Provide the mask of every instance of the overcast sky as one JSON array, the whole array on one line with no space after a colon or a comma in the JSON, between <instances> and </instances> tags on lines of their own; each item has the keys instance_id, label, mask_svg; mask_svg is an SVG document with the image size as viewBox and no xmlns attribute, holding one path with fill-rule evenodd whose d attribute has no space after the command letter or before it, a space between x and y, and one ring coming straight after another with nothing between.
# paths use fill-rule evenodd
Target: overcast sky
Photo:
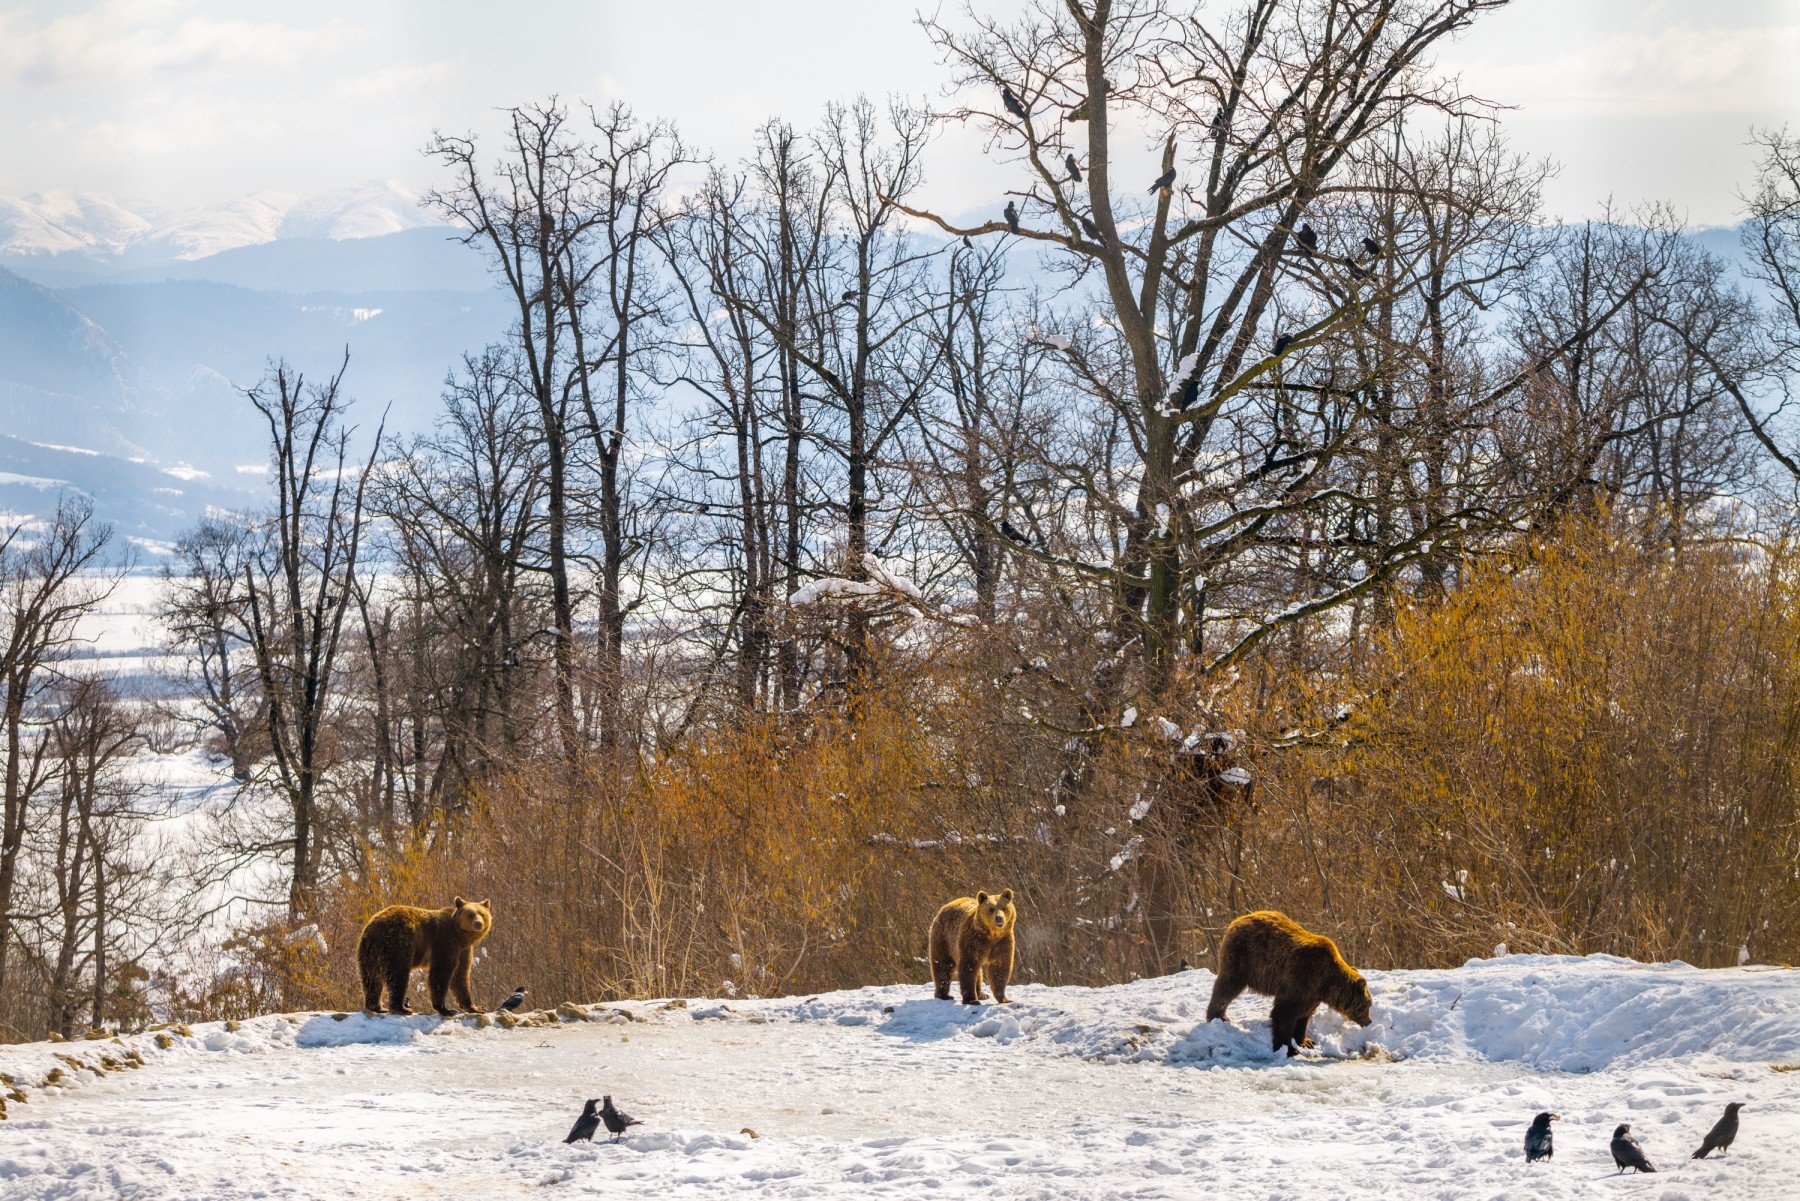
<instances>
[{"instance_id":1,"label":"overcast sky","mask_svg":"<svg viewBox=\"0 0 1800 1201\"><path fill-rule=\"evenodd\" d=\"M759 120L774 113L809 126L827 100L896 91L936 98L945 75L915 21L913 0L284 0L0 0L0 196L72 187L173 205L209 203L264 189L308 193L382 177L424 188L436 180L418 150L434 127L459 132L485 125L493 108L554 93L598 101L624 97L643 114L673 117L691 142L729 156L741 151ZM1697 225L1732 221L1752 164L1744 144L1751 126L1800 122L1800 0L1517 0L1438 54L1478 96L1517 107L1505 121L1516 149L1562 162L1546 198L1552 214L1569 219L1594 214L1610 195L1622 204L1670 200ZM933 206L954 211L985 204L998 185L973 139L950 137L933 149L926 195ZM1017 0L977 0L983 9L1008 8Z\"/></svg>"}]
</instances>

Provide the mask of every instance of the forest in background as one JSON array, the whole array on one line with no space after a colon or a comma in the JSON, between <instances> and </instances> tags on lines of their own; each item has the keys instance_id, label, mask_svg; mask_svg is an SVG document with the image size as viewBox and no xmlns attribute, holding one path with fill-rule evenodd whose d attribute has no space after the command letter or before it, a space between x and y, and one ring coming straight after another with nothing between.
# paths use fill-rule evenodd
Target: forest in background
<instances>
[{"instance_id":1,"label":"forest in background","mask_svg":"<svg viewBox=\"0 0 1800 1201\"><path fill-rule=\"evenodd\" d=\"M1369 967L1443 965L1502 950L1612 953L1709 965L1796 959L1800 633L1793 541L1800 448L1781 412L1800 348L1800 141L1761 129L1738 264L1709 257L1657 208L1564 227L1547 222L1538 189L1553 167L1509 150L1503 112L1432 69L1434 51L1503 0L1241 0L1228 6L1040 1L1018 19L928 18L950 102L851 99L804 126L770 119L744 162L715 162L662 120L550 98L511 109L503 139L433 134L437 211L485 255L517 314L511 336L456 365L432 431L394 437L354 394L356 363L272 364L248 395L270 432L267 507L206 518L180 541L162 593L174 676L152 697L71 666L78 623L102 604L121 561L81 497L0 537L0 1038L353 1003L355 931L380 904L492 897L497 927L477 976L479 1002L526 982L541 999L792 993L924 977L924 928L939 902L984 887L1016 890L1024 981L1097 983L1209 963L1216 933L1246 908L1283 908ZM242 786L175 854L131 765L148 746L203 745ZM989 216L967 223L933 210L925 161L942 123L974 122L1014 179ZM277 886L224 936L195 898L253 864ZM1161 175L1119 166L1148 144Z\"/></svg>"}]
</instances>

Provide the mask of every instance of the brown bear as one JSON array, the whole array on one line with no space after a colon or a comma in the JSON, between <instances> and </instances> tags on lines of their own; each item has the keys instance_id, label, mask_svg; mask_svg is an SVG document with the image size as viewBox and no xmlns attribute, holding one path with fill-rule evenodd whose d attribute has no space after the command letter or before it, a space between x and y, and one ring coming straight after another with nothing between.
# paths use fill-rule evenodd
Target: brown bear
<instances>
[{"instance_id":1,"label":"brown bear","mask_svg":"<svg viewBox=\"0 0 1800 1201\"><path fill-rule=\"evenodd\" d=\"M1371 1023L1372 998L1364 978L1342 958L1331 938L1309 932L1285 915L1274 911L1258 911L1239 917L1228 926L1220 943L1218 973L1206 1015L1208 1021L1225 1018L1228 1005L1246 988L1275 998L1270 1020L1272 1048L1297 1055L1297 1048L1313 1046L1305 1030L1319 1003L1325 1003L1359 1026Z\"/></svg>"},{"instance_id":2,"label":"brown bear","mask_svg":"<svg viewBox=\"0 0 1800 1201\"><path fill-rule=\"evenodd\" d=\"M357 952L367 1012L380 1014L383 983L387 986L390 1013L405 1014L413 1012L406 999L411 970L426 966L432 1006L440 1016L454 1016L446 1004L446 992L452 989L463 1011L482 1012L471 1000L468 983L475 948L491 931L492 919L487 901L469 902L458 896L450 907L434 909L395 904L383 909L368 920L360 934Z\"/></svg>"},{"instance_id":3,"label":"brown bear","mask_svg":"<svg viewBox=\"0 0 1800 1201\"><path fill-rule=\"evenodd\" d=\"M949 1000L952 973L958 980L963 1005L978 1005L984 975L997 1004L1006 1004L1005 991L1014 963L1014 931L1017 921L1012 891L1009 887L996 896L983 891L948 902L937 913L930 928L929 949L937 1000Z\"/></svg>"}]
</instances>

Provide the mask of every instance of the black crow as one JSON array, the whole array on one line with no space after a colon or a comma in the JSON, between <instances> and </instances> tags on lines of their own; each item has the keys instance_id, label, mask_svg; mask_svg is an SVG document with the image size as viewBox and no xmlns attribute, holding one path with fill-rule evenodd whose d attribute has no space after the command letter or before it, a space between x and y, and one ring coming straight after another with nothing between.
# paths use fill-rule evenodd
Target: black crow
<instances>
[{"instance_id":1,"label":"black crow","mask_svg":"<svg viewBox=\"0 0 1800 1201\"><path fill-rule=\"evenodd\" d=\"M1540 1112L1534 1118L1525 1136L1524 1144L1526 1161L1530 1163L1540 1160L1550 1160L1553 1156L1553 1144L1551 1122L1558 1120L1559 1115L1548 1112Z\"/></svg>"},{"instance_id":2,"label":"black crow","mask_svg":"<svg viewBox=\"0 0 1800 1201\"><path fill-rule=\"evenodd\" d=\"M1176 176L1176 169L1172 167L1160 174L1147 191L1153 193L1171 188Z\"/></svg>"},{"instance_id":3,"label":"black crow","mask_svg":"<svg viewBox=\"0 0 1800 1201\"><path fill-rule=\"evenodd\" d=\"M1028 111L1008 85L1002 84L1002 95L1003 103L1008 112L1019 119L1024 120L1028 118Z\"/></svg>"},{"instance_id":4,"label":"black crow","mask_svg":"<svg viewBox=\"0 0 1800 1201\"><path fill-rule=\"evenodd\" d=\"M1355 280L1366 280L1373 274L1370 268L1352 262L1348 265L1347 270L1350 277Z\"/></svg>"},{"instance_id":5,"label":"black crow","mask_svg":"<svg viewBox=\"0 0 1800 1201\"><path fill-rule=\"evenodd\" d=\"M607 1129L615 1135L614 1141L618 1141L630 1126L642 1124L640 1120L633 1118L614 1107L611 1096L607 1095L603 1099L603 1104L600 1116Z\"/></svg>"},{"instance_id":6,"label":"black crow","mask_svg":"<svg viewBox=\"0 0 1800 1201\"><path fill-rule=\"evenodd\" d=\"M856 300L858 294L856 290L852 289L842 292L840 299L841 304Z\"/></svg>"},{"instance_id":7,"label":"black crow","mask_svg":"<svg viewBox=\"0 0 1800 1201\"><path fill-rule=\"evenodd\" d=\"M1219 136L1223 134L1225 127L1225 115L1222 109L1216 112L1210 123L1210 132L1215 136Z\"/></svg>"},{"instance_id":8,"label":"black crow","mask_svg":"<svg viewBox=\"0 0 1800 1201\"><path fill-rule=\"evenodd\" d=\"M966 235L961 237L961 242L964 249L973 250L973 244L970 238Z\"/></svg>"},{"instance_id":9,"label":"black crow","mask_svg":"<svg viewBox=\"0 0 1800 1201\"><path fill-rule=\"evenodd\" d=\"M528 989L524 986L518 986L511 995L499 1004L498 1009L510 1012L518 1010L524 1002Z\"/></svg>"},{"instance_id":10,"label":"black crow","mask_svg":"<svg viewBox=\"0 0 1800 1201\"><path fill-rule=\"evenodd\" d=\"M1317 243L1317 234L1308 223L1303 223L1297 232L1297 240L1305 250L1309 253L1316 249Z\"/></svg>"},{"instance_id":11,"label":"black crow","mask_svg":"<svg viewBox=\"0 0 1800 1201\"><path fill-rule=\"evenodd\" d=\"M1013 201L1009 200L1004 209L1004 215L1009 231L1017 235L1020 231L1019 216Z\"/></svg>"},{"instance_id":12,"label":"black crow","mask_svg":"<svg viewBox=\"0 0 1800 1201\"><path fill-rule=\"evenodd\" d=\"M1081 215L1077 217L1082 228L1091 240L1102 246L1106 245L1105 238L1095 223L1085 215Z\"/></svg>"},{"instance_id":13,"label":"black crow","mask_svg":"<svg viewBox=\"0 0 1800 1201\"><path fill-rule=\"evenodd\" d=\"M997 524L1000 532L1004 537L1018 545L1027 546L1031 545L1029 538L1015 527L1006 518L1001 518Z\"/></svg>"},{"instance_id":14,"label":"black crow","mask_svg":"<svg viewBox=\"0 0 1800 1201\"><path fill-rule=\"evenodd\" d=\"M1078 184L1082 182L1082 175L1075 156L1071 153L1065 155L1065 164L1068 174L1069 181Z\"/></svg>"},{"instance_id":15,"label":"black crow","mask_svg":"<svg viewBox=\"0 0 1800 1201\"><path fill-rule=\"evenodd\" d=\"M1723 1115L1708 1133L1699 1149L1693 1153L1692 1158L1703 1158L1716 1149L1723 1155L1736 1138L1739 1126L1738 1112L1744 1105L1740 1102L1728 1103Z\"/></svg>"},{"instance_id":16,"label":"black crow","mask_svg":"<svg viewBox=\"0 0 1800 1201\"><path fill-rule=\"evenodd\" d=\"M591 1141L601 1123L601 1118L596 1113L596 1107L600 1102L596 1099L588 1099L585 1103L583 1110L565 1139L565 1143L572 1143L576 1141Z\"/></svg>"},{"instance_id":17,"label":"black crow","mask_svg":"<svg viewBox=\"0 0 1800 1201\"><path fill-rule=\"evenodd\" d=\"M1370 236L1365 236L1361 243L1363 249L1369 256L1379 256L1384 253L1384 248L1381 242Z\"/></svg>"},{"instance_id":18,"label":"black crow","mask_svg":"<svg viewBox=\"0 0 1800 1201\"><path fill-rule=\"evenodd\" d=\"M1279 356L1283 354L1293 342L1293 336L1286 334L1281 334L1276 337L1274 344L1274 355Z\"/></svg>"},{"instance_id":19,"label":"black crow","mask_svg":"<svg viewBox=\"0 0 1800 1201\"><path fill-rule=\"evenodd\" d=\"M1638 1142L1629 1135L1630 1128L1629 1124L1621 1124L1615 1129L1610 1145L1611 1153L1620 1174L1628 1167L1638 1172L1656 1172L1657 1170L1647 1157Z\"/></svg>"}]
</instances>

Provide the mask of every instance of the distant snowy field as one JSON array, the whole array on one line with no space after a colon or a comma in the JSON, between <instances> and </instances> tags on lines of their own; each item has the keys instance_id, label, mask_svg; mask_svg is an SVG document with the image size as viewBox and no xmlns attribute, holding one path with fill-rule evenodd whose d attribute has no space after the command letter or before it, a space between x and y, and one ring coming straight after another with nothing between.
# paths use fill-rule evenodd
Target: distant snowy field
<instances>
[{"instance_id":1,"label":"distant snowy field","mask_svg":"<svg viewBox=\"0 0 1800 1201\"><path fill-rule=\"evenodd\" d=\"M1203 1023L1211 975L1202 971L1096 989L1019 986L1013 1005L972 1009L930 999L928 985L893 986L790 999L627 1003L536 1017L516 1029L476 1028L473 1021L303 1014L258 1018L231 1032L216 1023L179 1036L0 1048L0 1070L27 1090L0 1128L0 1195L7 1198L702 1197L706 1196L1408 1198L1784 1198L1796 1195L1791 1154L1800 1144L1800 1070L1800 976L1800 972L1757 968L1709 971L1612 959L1514 956L1449 970L1372 973L1377 1023L1359 1030L1323 1011L1312 1027L1319 1051L1293 1062L1268 1053L1265 1001L1248 994L1233 1006L1233 1025ZM561 1143L583 1098L608 1093L643 1122L622 1145ZM1687 1158L1729 1099L1747 1102L1737 1146L1726 1159ZM1606 1142L1618 1122L1630 1122L1661 1174L1615 1177ZM1519 1150L1527 1121L1541 1108L1560 1112L1555 1161L1526 1167ZM90 1062L136 1050L146 1066L95 1075L57 1056ZM495 1002L512 982L484 980L477 994ZM54 1066L67 1073L58 1086L40 1087Z\"/></svg>"}]
</instances>

